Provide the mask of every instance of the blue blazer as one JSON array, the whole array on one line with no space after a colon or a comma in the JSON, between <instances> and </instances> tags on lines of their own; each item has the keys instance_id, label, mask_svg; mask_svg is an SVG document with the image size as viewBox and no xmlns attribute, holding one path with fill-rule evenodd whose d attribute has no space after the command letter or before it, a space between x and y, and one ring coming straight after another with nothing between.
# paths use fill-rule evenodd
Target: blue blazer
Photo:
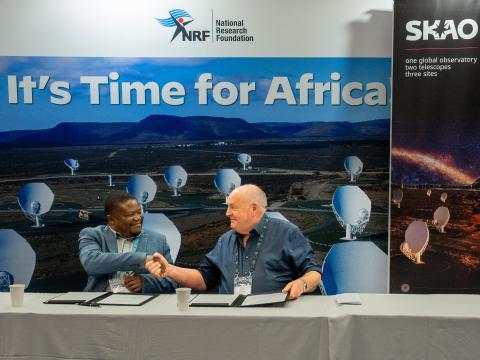
<instances>
[{"instance_id":1,"label":"blue blazer","mask_svg":"<svg viewBox=\"0 0 480 360\"><path fill-rule=\"evenodd\" d=\"M142 292L147 293L169 293L174 292L177 285L174 281L168 278L163 279L154 277L144 268L145 256L158 252L164 256L168 262L172 263L170 252L165 236L161 234L143 230L139 236L138 246L136 252L122 253L118 253L117 244L117 239L111 230L105 225L101 225L96 227L84 228L79 235L79 240L80 260L88 276L87 284L84 291L105 291L108 285L108 280L112 278L117 271L133 271L143 277L143 287Z\"/></svg>"}]
</instances>

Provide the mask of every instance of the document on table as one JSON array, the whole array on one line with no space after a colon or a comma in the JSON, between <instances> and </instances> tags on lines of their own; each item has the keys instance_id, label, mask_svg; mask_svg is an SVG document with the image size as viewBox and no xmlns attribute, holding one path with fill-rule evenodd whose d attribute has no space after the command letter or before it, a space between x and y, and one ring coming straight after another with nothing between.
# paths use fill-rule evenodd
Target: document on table
<instances>
[{"instance_id":1,"label":"document on table","mask_svg":"<svg viewBox=\"0 0 480 360\"><path fill-rule=\"evenodd\" d=\"M334 295L335 301L336 299L337 304L341 305L344 304L357 305L361 305L362 301L358 293L344 293L342 294Z\"/></svg>"},{"instance_id":2,"label":"document on table","mask_svg":"<svg viewBox=\"0 0 480 360\"><path fill-rule=\"evenodd\" d=\"M68 293L61 294L50 299L45 302L47 304L77 304L85 302L90 301L98 297L106 294L106 292L66 292Z\"/></svg>"},{"instance_id":3,"label":"document on table","mask_svg":"<svg viewBox=\"0 0 480 360\"><path fill-rule=\"evenodd\" d=\"M270 304L285 302L288 294L284 293L274 293L270 294L248 295L243 301L240 306L256 306Z\"/></svg>"},{"instance_id":4,"label":"document on table","mask_svg":"<svg viewBox=\"0 0 480 360\"><path fill-rule=\"evenodd\" d=\"M115 293L95 302L96 304L101 305L117 305L138 306L154 298L154 295L145 295L129 294L125 294Z\"/></svg>"},{"instance_id":5,"label":"document on table","mask_svg":"<svg viewBox=\"0 0 480 360\"><path fill-rule=\"evenodd\" d=\"M233 295L225 294L227 295L215 294L199 294L193 298L190 302L191 306L193 304L200 304L205 305L207 304L211 306L231 306L237 297L237 295Z\"/></svg>"},{"instance_id":6,"label":"document on table","mask_svg":"<svg viewBox=\"0 0 480 360\"><path fill-rule=\"evenodd\" d=\"M265 306L285 302L288 294L284 293L273 293L269 294L247 295L201 294L192 299L189 306L196 307L236 307L259 306Z\"/></svg>"}]
</instances>

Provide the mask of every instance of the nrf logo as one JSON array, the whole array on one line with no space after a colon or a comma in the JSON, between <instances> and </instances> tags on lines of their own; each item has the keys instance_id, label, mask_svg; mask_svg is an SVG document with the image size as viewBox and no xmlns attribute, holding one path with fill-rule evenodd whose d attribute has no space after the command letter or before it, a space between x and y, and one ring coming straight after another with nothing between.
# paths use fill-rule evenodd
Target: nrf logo
<instances>
[{"instance_id":1,"label":"nrf logo","mask_svg":"<svg viewBox=\"0 0 480 360\"><path fill-rule=\"evenodd\" d=\"M182 9L174 9L169 11L170 17L163 19L156 19L160 24L166 27L175 27L175 29L171 42L180 34L182 34L181 38L183 42L184 41L204 41L210 37L210 30L199 30L187 31L186 26L194 21L193 17L186 11Z\"/></svg>"},{"instance_id":2,"label":"nrf logo","mask_svg":"<svg viewBox=\"0 0 480 360\"><path fill-rule=\"evenodd\" d=\"M414 20L407 22L406 27L407 35L405 39L409 41L428 40L432 39L435 40L444 40L448 39L455 40L461 39L468 40L474 38L478 32L478 25L476 21L472 19L465 19L456 24L454 20L435 20L431 22L427 20L419 21L421 20Z\"/></svg>"}]
</instances>

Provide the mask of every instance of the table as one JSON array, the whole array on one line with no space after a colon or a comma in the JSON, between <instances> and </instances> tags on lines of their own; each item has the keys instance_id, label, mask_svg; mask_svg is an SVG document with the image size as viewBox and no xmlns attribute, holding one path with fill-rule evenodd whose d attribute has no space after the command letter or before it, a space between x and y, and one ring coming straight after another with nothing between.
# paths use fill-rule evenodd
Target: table
<instances>
[{"instance_id":1,"label":"table","mask_svg":"<svg viewBox=\"0 0 480 360\"><path fill-rule=\"evenodd\" d=\"M480 295L413 295L361 294L363 305L337 305L332 297L320 296L305 296L280 308L192 308L187 312L178 312L174 295L162 295L140 307L103 306L99 308L74 305L48 305L41 303L55 295L27 293L24 306L20 308L11 308L8 294L0 293L0 360L107 359L123 360L152 359L186 360L245 359L305 360L316 359L423 359L439 360L446 359L478 359L480 352Z\"/></svg>"}]
</instances>

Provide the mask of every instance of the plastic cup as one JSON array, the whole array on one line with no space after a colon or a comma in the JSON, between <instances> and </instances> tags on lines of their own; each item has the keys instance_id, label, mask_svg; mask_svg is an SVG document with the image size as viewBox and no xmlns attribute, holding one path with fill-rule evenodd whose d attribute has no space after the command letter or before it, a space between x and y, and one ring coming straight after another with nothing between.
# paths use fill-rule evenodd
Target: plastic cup
<instances>
[{"instance_id":1,"label":"plastic cup","mask_svg":"<svg viewBox=\"0 0 480 360\"><path fill-rule=\"evenodd\" d=\"M10 290L10 294L11 302L12 307L19 307L23 306L25 284L14 284L9 286Z\"/></svg>"},{"instance_id":2,"label":"plastic cup","mask_svg":"<svg viewBox=\"0 0 480 360\"><path fill-rule=\"evenodd\" d=\"M186 311L189 309L189 305L191 290L190 288L177 288L176 291L177 303L177 307L179 311Z\"/></svg>"}]
</instances>

